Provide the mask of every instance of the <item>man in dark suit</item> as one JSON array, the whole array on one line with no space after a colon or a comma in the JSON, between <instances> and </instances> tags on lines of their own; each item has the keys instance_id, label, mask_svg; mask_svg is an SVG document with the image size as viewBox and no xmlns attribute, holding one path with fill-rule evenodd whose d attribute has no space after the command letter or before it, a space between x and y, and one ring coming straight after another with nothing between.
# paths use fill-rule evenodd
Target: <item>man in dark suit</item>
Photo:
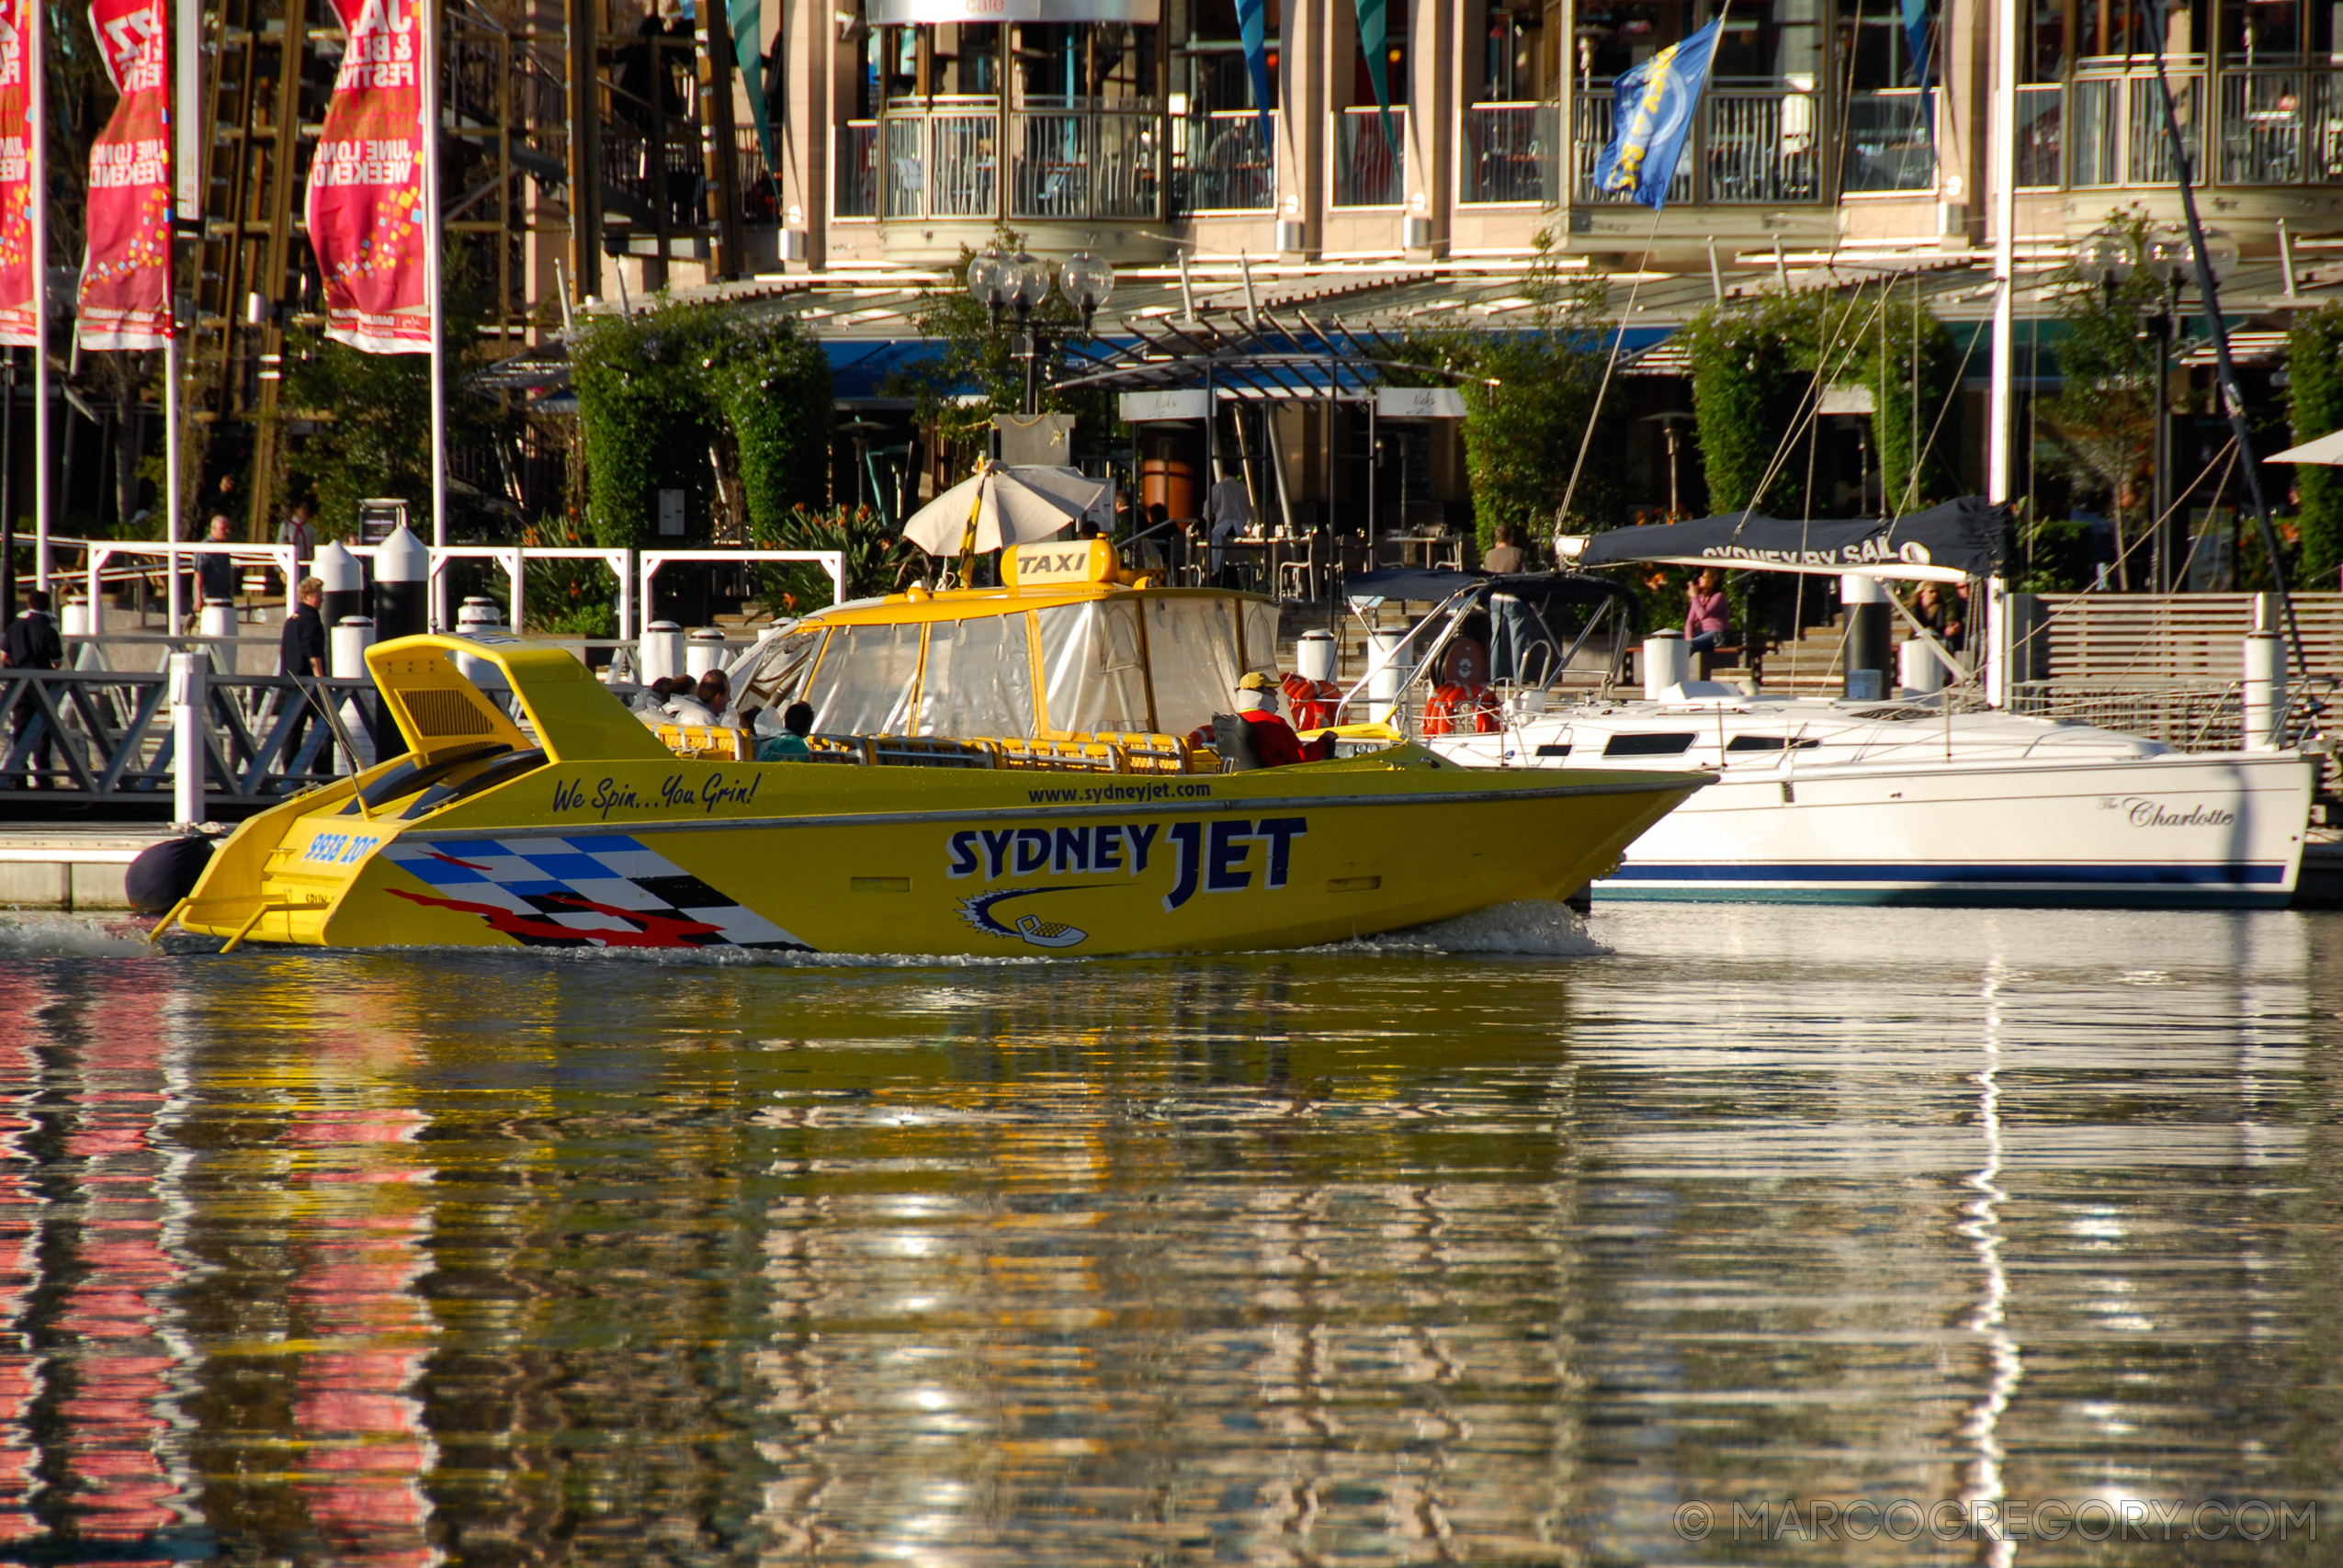
<instances>
[{"instance_id":1,"label":"man in dark suit","mask_svg":"<svg viewBox=\"0 0 2343 1568\"><path fill-rule=\"evenodd\" d=\"M280 644L280 673L300 678L303 682L321 680L327 674L327 643L320 608L323 592L323 580L313 576L301 579L297 591L297 608L285 621ZM311 719L314 703L331 700L323 692L317 693L314 698L298 687L281 693L276 708L280 714L288 702L298 706L282 754L289 762L299 752Z\"/></svg>"},{"instance_id":2,"label":"man in dark suit","mask_svg":"<svg viewBox=\"0 0 2343 1568\"><path fill-rule=\"evenodd\" d=\"M49 592L36 589L28 595L28 611L9 623L0 643L0 662L14 670L54 670L62 667L63 643L51 613L51 602ZM19 698L12 713L15 741L19 748L37 728L32 752L24 759L31 770L27 786L40 789L54 761L55 737L34 694L28 689Z\"/></svg>"}]
</instances>

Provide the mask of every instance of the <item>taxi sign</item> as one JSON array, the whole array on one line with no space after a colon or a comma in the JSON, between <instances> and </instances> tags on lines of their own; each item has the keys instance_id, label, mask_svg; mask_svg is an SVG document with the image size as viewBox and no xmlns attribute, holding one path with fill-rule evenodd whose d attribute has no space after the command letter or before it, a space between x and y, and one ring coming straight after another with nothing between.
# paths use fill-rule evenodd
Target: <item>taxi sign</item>
<instances>
[{"instance_id":1,"label":"taxi sign","mask_svg":"<svg viewBox=\"0 0 2343 1568\"><path fill-rule=\"evenodd\" d=\"M1084 540L1046 542L1017 547L1008 554L1008 581L1017 589L1114 581L1121 562L1111 542L1102 537Z\"/></svg>"}]
</instances>

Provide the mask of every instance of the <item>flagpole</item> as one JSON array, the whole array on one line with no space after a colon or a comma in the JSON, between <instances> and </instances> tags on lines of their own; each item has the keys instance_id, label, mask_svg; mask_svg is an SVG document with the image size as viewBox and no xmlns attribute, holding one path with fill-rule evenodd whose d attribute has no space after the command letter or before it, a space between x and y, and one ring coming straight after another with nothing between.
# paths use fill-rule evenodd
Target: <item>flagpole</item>
<instances>
[{"instance_id":1,"label":"flagpole","mask_svg":"<svg viewBox=\"0 0 2343 1568\"><path fill-rule=\"evenodd\" d=\"M34 324L36 588L48 590L51 570L50 468L51 436L47 252L46 108L45 19L42 0L31 0L27 7L28 49L23 56L29 86L29 218Z\"/></svg>"},{"instance_id":2,"label":"flagpole","mask_svg":"<svg viewBox=\"0 0 2343 1568\"><path fill-rule=\"evenodd\" d=\"M443 553L447 545L447 404L443 260L444 223L441 209L438 134L441 118L439 69L441 7L436 0L427 0L419 58L423 110L422 181L426 220L425 286L430 333L430 369L433 569L428 602L433 628L445 631L450 624L446 603L447 589Z\"/></svg>"},{"instance_id":3,"label":"flagpole","mask_svg":"<svg viewBox=\"0 0 2343 1568\"><path fill-rule=\"evenodd\" d=\"M181 470L180 346L175 262L179 221L196 217L195 190L180 165L195 146L185 131L193 113L189 101L197 95L194 72L195 31L187 25L184 4L175 10L175 28L165 43L171 68L166 74L170 137L165 143L165 157L171 161L170 198L164 257L164 321L163 407L165 445L166 546L175 547L182 540L183 477ZM167 549L166 636L177 632L185 608L178 553L175 547ZM91 606L91 626L96 626L96 605Z\"/></svg>"}]
</instances>

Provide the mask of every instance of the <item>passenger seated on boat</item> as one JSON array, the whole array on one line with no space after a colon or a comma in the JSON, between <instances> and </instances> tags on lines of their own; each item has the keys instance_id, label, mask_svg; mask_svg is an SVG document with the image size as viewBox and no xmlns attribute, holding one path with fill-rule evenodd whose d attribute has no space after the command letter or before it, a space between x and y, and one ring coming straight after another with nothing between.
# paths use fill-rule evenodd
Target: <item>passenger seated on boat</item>
<instances>
[{"instance_id":1,"label":"passenger seated on boat","mask_svg":"<svg viewBox=\"0 0 2343 1568\"><path fill-rule=\"evenodd\" d=\"M731 705L728 677L722 670L711 669L701 675L694 694L701 704L721 717Z\"/></svg>"},{"instance_id":2,"label":"passenger seated on boat","mask_svg":"<svg viewBox=\"0 0 2343 1568\"><path fill-rule=\"evenodd\" d=\"M799 702L791 705L783 714L784 733L763 740L756 746L755 756L758 761L787 761L809 760L811 753L805 738L811 730L815 715L810 704Z\"/></svg>"},{"instance_id":3,"label":"passenger seated on boat","mask_svg":"<svg viewBox=\"0 0 2343 1568\"><path fill-rule=\"evenodd\" d=\"M1330 731L1323 732L1310 742L1303 743L1275 709L1280 685L1277 677L1252 671L1239 680L1235 702L1244 726L1243 734L1260 767L1275 767L1326 760L1333 755L1334 737Z\"/></svg>"},{"instance_id":4,"label":"passenger seated on boat","mask_svg":"<svg viewBox=\"0 0 2343 1568\"><path fill-rule=\"evenodd\" d=\"M696 683L687 675L674 678L665 707L668 721L685 726L713 726L720 723L719 711L700 700Z\"/></svg>"},{"instance_id":5,"label":"passenger seated on boat","mask_svg":"<svg viewBox=\"0 0 2343 1568\"><path fill-rule=\"evenodd\" d=\"M629 701L629 707L647 727L655 729L661 725L672 721L668 705L677 690L690 689L689 678L677 676L656 679L638 692Z\"/></svg>"},{"instance_id":6,"label":"passenger seated on boat","mask_svg":"<svg viewBox=\"0 0 2343 1568\"><path fill-rule=\"evenodd\" d=\"M1688 590L1688 611L1684 626L1688 653L1698 654L1737 647L1732 640L1729 605L1722 590L1720 575L1714 568L1703 570Z\"/></svg>"}]
</instances>

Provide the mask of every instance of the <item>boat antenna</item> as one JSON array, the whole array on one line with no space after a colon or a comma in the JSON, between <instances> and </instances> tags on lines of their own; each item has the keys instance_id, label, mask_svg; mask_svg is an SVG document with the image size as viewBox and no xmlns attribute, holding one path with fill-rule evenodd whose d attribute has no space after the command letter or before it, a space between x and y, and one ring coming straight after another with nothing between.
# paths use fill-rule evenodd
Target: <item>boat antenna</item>
<instances>
[{"instance_id":1,"label":"boat antenna","mask_svg":"<svg viewBox=\"0 0 2343 1568\"><path fill-rule=\"evenodd\" d=\"M2164 128L2190 243L2203 321L2215 351L2218 388L2237 448L2237 461L2242 468L2299 674L2307 682L2309 671L2294 606L2286 587L2283 566L2247 421L2225 323L2219 304L2216 281L2211 270L2194 196L2187 150L2181 135L2162 49L2163 38L2159 35L2154 58ZM2132 14L2145 22L2145 6L2134 0ZM2168 18L2172 0L2162 0L2158 19Z\"/></svg>"}]
</instances>

